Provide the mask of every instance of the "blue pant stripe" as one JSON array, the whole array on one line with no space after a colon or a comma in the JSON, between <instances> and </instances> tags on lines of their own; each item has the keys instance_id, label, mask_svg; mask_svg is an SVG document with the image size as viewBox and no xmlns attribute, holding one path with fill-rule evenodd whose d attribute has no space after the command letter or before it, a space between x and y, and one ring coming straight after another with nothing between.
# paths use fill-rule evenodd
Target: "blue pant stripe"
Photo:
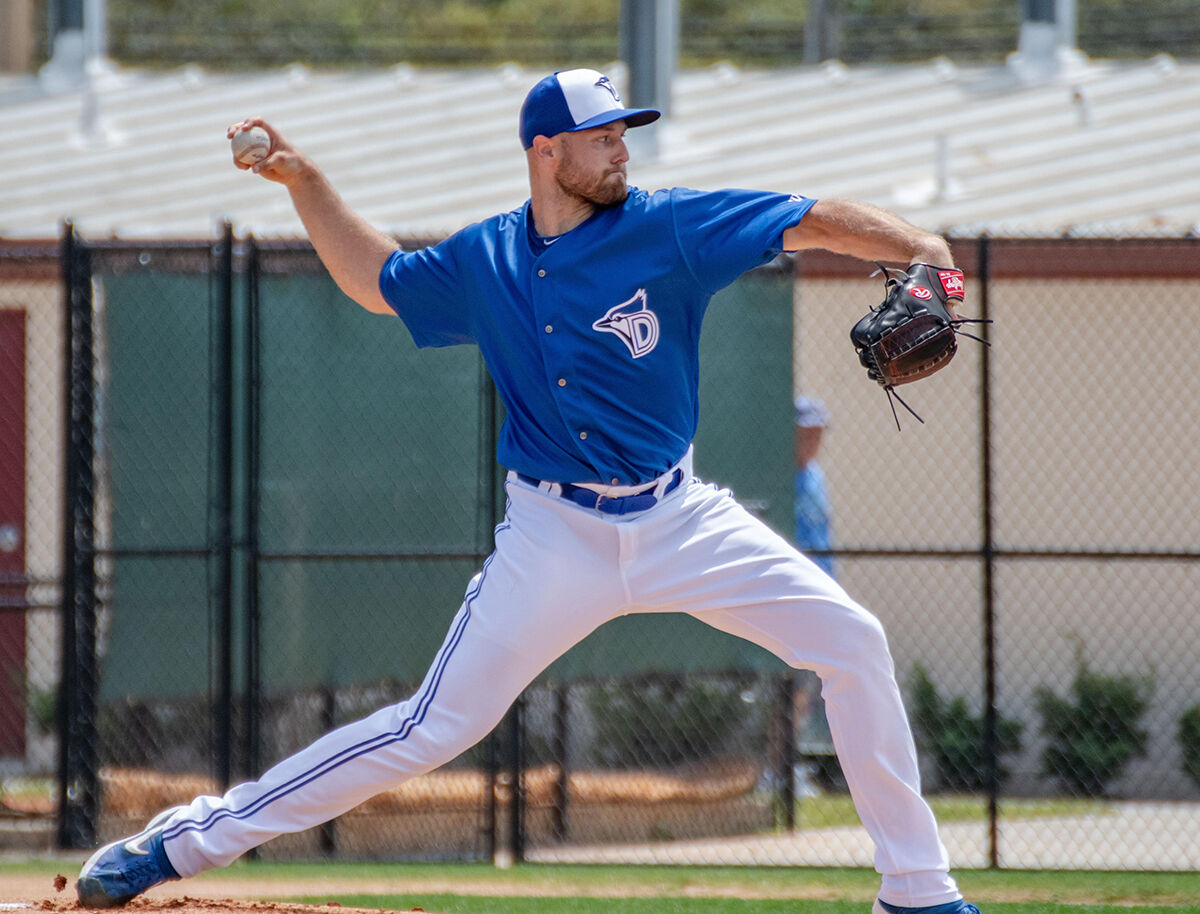
<instances>
[{"instance_id":1,"label":"blue pant stripe","mask_svg":"<svg viewBox=\"0 0 1200 914\"><path fill-rule=\"evenodd\" d=\"M204 832L226 818L246 819L272 803L351 761L392 743L405 740L413 729L422 723L435 696L451 656L462 638L471 615L471 603L479 594L489 566L495 556L494 551L483 564L479 580L474 589L468 592L464 601L464 610L457 624L434 663L433 674L425 691L418 699L414 713L404 720L395 732L384 733L345 749L270 791L239 810L217 810L201 821L182 821L174 824L163 832L164 841L190 831ZM497 534L508 528L508 523L496 527Z\"/></svg>"}]
</instances>

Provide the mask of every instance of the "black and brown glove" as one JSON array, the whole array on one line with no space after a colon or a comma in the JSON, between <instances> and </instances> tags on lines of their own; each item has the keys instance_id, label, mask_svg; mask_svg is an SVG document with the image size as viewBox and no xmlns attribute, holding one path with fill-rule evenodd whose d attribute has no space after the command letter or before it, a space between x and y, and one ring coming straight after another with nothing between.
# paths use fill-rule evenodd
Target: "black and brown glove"
<instances>
[{"instance_id":1,"label":"black and brown glove","mask_svg":"<svg viewBox=\"0 0 1200 914\"><path fill-rule=\"evenodd\" d=\"M869 377L883 387L891 403L893 395L919 421L924 421L894 391L894 387L928 376L946 366L957 351L956 337L962 323L976 323L980 321L959 318L950 311L948 301L962 302L965 292L964 276L961 270L918 263L910 266L907 271L877 265L885 278L885 295L883 300L855 324L850 333L850 338Z\"/></svg>"}]
</instances>

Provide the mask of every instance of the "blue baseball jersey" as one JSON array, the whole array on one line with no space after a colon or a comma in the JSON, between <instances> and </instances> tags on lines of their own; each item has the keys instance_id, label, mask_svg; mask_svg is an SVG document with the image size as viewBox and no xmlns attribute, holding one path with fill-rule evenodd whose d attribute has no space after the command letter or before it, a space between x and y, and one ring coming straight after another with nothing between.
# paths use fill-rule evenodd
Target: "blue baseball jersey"
<instances>
[{"instance_id":1,"label":"blue baseball jersey","mask_svg":"<svg viewBox=\"0 0 1200 914\"><path fill-rule=\"evenodd\" d=\"M380 290L420 347L478 344L507 411L496 454L504 467L547 481L635 485L661 475L683 455L695 435L698 421L698 354L702 319L712 295L750 269L772 261L781 251L783 230L798 223L815 201L801 196L742 190L703 192L679 188L649 193L633 187L623 205L597 210L587 221L549 243L534 243L531 204L470 226L430 249L394 252L381 271Z\"/></svg>"}]
</instances>

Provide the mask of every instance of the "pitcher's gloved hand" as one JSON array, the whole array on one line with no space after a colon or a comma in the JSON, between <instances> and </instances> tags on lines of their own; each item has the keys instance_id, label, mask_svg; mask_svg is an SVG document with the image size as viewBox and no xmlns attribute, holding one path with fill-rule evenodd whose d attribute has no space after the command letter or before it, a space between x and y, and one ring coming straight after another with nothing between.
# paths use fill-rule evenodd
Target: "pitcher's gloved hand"
<instances>
[{"instance_id":1,"label":"pitcher's gloved hand","mask_svg":"<svg viewBox=\"0 0 1200 914\"><path fill-rule=\"evenodd\" d=\"M964 276L961 270L918 263L910 266L907 272L878 265L885 278L885 295L883 301L872 309L855 324L850 333L850 338L869 377L884 387L891 401L895 386L918 380L946 367L957 351L956 335L961 324L979 322L957 317L951 309L951 302L961 302L965 292ZM895 396L919 421L923 421L899 396Z\"/></svg>"}]
</instances>

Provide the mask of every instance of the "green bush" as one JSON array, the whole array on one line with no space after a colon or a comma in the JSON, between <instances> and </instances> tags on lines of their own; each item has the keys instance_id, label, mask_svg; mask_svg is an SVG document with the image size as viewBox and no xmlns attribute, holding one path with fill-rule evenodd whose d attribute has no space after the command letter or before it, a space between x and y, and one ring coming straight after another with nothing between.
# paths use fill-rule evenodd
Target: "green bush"
<instances>
[{"instance_id":1,"label":"green bush","mask_svg":"<svg viewBox=\"0 0 1200 914\"><path fill-rule=\"evenodd\" d=\"M1196 784L1200 786L1200 705L1195 705L1184 712L1180 719L1178 731L1178 740L1182 753L1182 769Z\"/></svg>"},{"instance_id":2,"label":"green bush","mask_svg":"<svg viewBox=\"0 0 1200 914\"><path fill-rule=\"evenodd\" d=\"M742 686L735 682L689 680L682 676L657 675L597 685L588 692L586 702L595 722L596 736L593 753L600 764L617 768L675 766L720 756L727 748L735 731L742 727L751 711L741 697Z\"/></svg>"},{"instance_id":3,"label":"green bush","mask_svg":"<svg viewBox=\"0 0 1200 914\"><path fill-rule=\"evenodd\" d=\"M924 667L918 664L914 666L910 685L914 734L919 749L933 757L940 786L947 790L976 792L987 789L987 767L985 755L985 717L971 714L963 697L957 697L947 703L942 699ZM997 714L996 730L997 776L1001 783L1008 777L1009 772L999 759L1003 756L1020 750L1023 724Z\"/></svg>"},{"instance_id":4,"label":"green bush","mask_svg":"<svg viewBox=\"0 0 1200 914\"><path fill-rule=\"evenodd\" d=\"M1110 782L1120 777L1131 758L1145 754L1149 734L1138 726L1155 688L1150 678L1114 677L1092 671L1081 660L1071 691L1073 700L1059 697L1045 686L1035 689L1035 701L1042 718L1041 732L1048 742L1042 754L1043 773L1059 780L1071 794L1096 797L1104 795Z\"/></svg>"}]
</instances>

